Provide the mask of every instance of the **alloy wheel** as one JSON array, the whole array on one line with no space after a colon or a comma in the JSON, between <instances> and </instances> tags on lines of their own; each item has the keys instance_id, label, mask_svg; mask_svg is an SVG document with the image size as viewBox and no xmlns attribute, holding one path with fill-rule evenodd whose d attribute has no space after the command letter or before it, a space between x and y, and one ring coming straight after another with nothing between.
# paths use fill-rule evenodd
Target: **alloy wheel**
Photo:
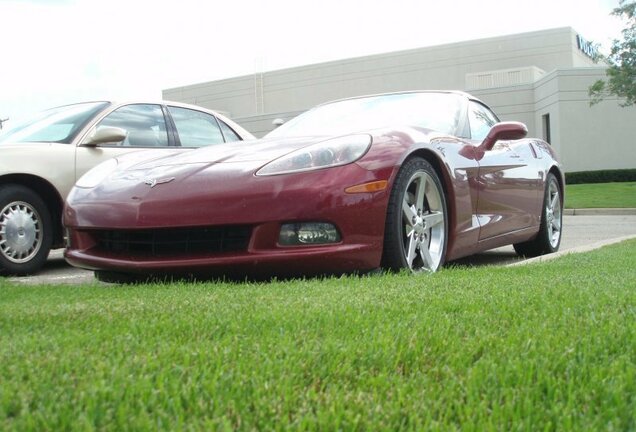
<instances>
[{"instance_id":1,"label":"alloy wheel","mask_svg":"<svg viewBox=\"0 0 636 432\"><path fill-rule=\"evenodd\" d=\"M443 256L445 240L445 219L442 193L433 179L426 171L416 171L408 181L402 204L403 236L404 254L409 267L413 272L430 271L435 271L439 266Z\"/></svg>"}]
</instances>

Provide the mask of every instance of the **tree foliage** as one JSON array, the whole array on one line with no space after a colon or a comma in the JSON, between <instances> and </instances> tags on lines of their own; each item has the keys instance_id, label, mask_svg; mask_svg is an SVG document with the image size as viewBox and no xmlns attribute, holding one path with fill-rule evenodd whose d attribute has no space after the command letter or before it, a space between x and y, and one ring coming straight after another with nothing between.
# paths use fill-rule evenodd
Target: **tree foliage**
<instances>
[{"instance_id":1,"label":"tree foliage","mask_svg":"<svg viewBox=\"0 0 636 432\"><path fill-rule=\"evenodd\" d=\"M611 14L626 19L626 26L622 31L622 39L614 39L609 56L604 58L609 65L606 72L607 80L598 80L590 87L588 92L591 98L591 105L596 104L608 96L612 95L622 98L621 106L627 106L636 105L636 1L620 0L619 5Z\"/></svg>"}]
</instances>

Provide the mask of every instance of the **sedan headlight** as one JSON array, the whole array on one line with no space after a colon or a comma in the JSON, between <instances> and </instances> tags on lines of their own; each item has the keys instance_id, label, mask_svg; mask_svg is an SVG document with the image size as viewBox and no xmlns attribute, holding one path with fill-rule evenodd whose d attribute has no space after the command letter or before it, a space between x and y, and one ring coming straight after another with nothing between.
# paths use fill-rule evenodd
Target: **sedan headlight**
<instances>
[{"instance_id":1,"label":"sedan headlight","mask_svg":"<svg viewBox=\"0 0 636 432\"><path fill-rule=\"evenodd\" d=\"M363 156L368 150L371 144L372 140L371 136L366 134L359 134L340 137L323 141L307 147L298 150L276 159L262 167L256 174L260 176L276 175L315 170L331 167L341 166L354 162Z\"/></svg>"},{"instance_id":2,"label":"sedan headlight","mask_svg":"<svg viewBox=\"0 0 636 432\"><path fill-rule=\"evenodd\" d=\"M117 168L118 163L116 159L110 159L96 166L87 172L76 182L75 186L82 188L93 188L95 187Z\"/></svg>"}]
</instances>

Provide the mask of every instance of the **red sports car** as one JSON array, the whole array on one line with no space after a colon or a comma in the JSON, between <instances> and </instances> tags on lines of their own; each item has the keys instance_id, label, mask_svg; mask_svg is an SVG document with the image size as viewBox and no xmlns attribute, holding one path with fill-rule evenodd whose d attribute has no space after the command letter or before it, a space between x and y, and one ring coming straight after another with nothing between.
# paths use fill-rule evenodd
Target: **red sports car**
<instances>
[{"instance_id":1,"label":"red sports car","mask_svg":"<svg viewBox=\"0 0 636 432\"><path fill-rule=\"evenodd\" d=\"M540 139L524 139L528 131L523 123L503 122L484 104L467 93L447 91L418 91L350 98L320 105L287 122L260 140L220 144L185 153L142 152L116 158L93 169L78 181L68 198L64 213L68 244L64 256L72 265L95 270L99 280L114 280L128 276L173 275L299 275L364 271L380 268L424 272L437 270L444 262L511 243L519 254L531 256L557 251L561 237L564 176L551 146Z\"/></svg>"}]
</instances>

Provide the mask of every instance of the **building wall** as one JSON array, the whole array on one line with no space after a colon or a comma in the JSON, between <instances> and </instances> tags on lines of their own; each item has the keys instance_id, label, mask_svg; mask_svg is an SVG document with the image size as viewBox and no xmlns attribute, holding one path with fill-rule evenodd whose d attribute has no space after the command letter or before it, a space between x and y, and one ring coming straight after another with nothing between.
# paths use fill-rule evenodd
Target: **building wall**
<instances>
[{"instance_id":1,"label":"building wall","mask_svg":"<svg viewBox=\"0 0 636 432\"><path fill-rule=\"evenodd\" d=\"M280 70L163 90L164 99L192 103L223 112L241 124L257 136L261 136L273 129L272 121L277 118L288 119L315 105L331 100L360 95L418 89L456 89L470 92L491 106L502 120L516 120L526 123L531 136L546 138L546 114L549 118L550 140L568 171L636 167L636 153L632 148L636 131L636 108L620 108L617 100L607 100L593 107L589 106L588 87L597 79L604 77L604 69L597 65L577 47L577 33L571 28L554 29L375 55Z\"/></svg>"},{"instance_id":2,"label":"building wall","mask_svg":"<svg viewBox=\"0 0 636 432\"><path fill-rule=\"evenodd\" d=\"M492 107L502 120L515 120L524 122L528 126L529 135L546 139L544 128L544 116L549 114L550 128L550 142L559 155L566 172L605 169L636 168L636 152L633 148L636 143L636 108L621 107L617 98L609 98L594 106L589 105L588 87L597 80L605 78L605 69L601 67L585 67L554 70L532 84L477 90L471 92Z\"/></svg>"},{"instance_id":3,"label":"building wall","mask_svg":"<svg viewBox=\"0 0 636 432\"><path fill-rule=\"evenodd\" d=\"M257 115L305 110L315 105L326 101L363 94L420 89L464 89L466 74L489 70L495 70L534 66L546 72L561 67L572 67L576 61L585 62L585 57L578 56L573 49L576 33L570 28L555 29L395 52L304 66L163 90L164 99L192 103L225 112L234 118L243 118Z\"/></svg>"},{"instance_id":4,"label":"building wall","mask_svg":"<svg viewBox=\"0 0 636 432\"><path fill-rule=\"evenodd\" d=\"M615 169L636 168L636 107L621 107L617 98L609 98L594 106L589 105L588 87L597 80L605 77L603 69L582 68L556 71L555 79L559 88L559 126L558 130L559 146L557 147L567 171L579 171L609 168Z\"/></svg>"}]
</instances>

